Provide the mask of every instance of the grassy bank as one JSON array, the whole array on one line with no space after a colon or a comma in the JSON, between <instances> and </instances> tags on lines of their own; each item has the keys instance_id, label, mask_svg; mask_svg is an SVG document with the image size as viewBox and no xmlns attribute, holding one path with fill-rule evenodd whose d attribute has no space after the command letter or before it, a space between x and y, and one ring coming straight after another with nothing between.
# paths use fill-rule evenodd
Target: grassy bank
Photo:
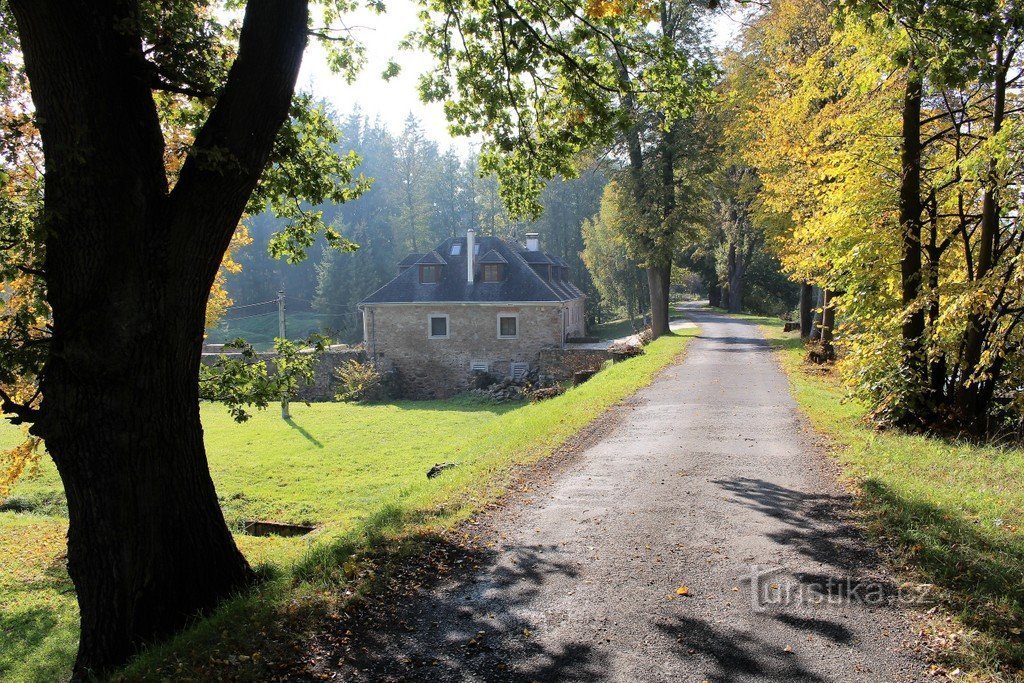
<instances>
[{"instance_id":1,"label":"grassy bank","mask_svg":"<svg viewBox=\"0 0 1024 683\"><path fill-rule=\"evenodd\" d=\"M1020 635L1024 622L1024 450L962 443L900 433L875 431L865 420L865 407L847 400L837 377L804 364L804 355L797 333L784 334L778 320L757 319L789 375L792 393L817 430L833 439L835 456L855 488L870 532L883 547L892 548L892 561L909 579L933 585L942 608L928 620L939 659L948 668L969 671L980 679L1024 680L1024 641Z\"/></svg>"},{"instance_id":2,"label":"grassy bank","mask_svg":"<svg viewBox=\"0 0 1024 683\"><path fill-rule=\"evenodd\" d=\"M227 674L243 678L265 678L269 663L302 637L307 625L365 587L382 568L369 560L372 554L416 551L417 539L453 526L500 496L515 476L515 468L542 460L610 407L646 384L681 352L691 331L651 343L645 355L615 365L561 396L538 404L497 405L466 400L397 403L373 406L337 404L293 405L293 420L284 423L273 410L257 414L248 424L236 425L220 405L203 406L203 419L211 469L228 523L240 530L241 521L255 518L314 525L317 531L300 538L235 536L244 553L268 577L261 587L232 601L173 641L143 654L128 671L131 677L208 679ZM64 566L66 512L53 464L45 463L38 475L19 483L12 497L25 512L0 512L0 681L52 680L66 677L75 651L77 614L74 597ZM435 462L459 463L434 480L424 474ZM14 443L18 432L1 428L0 445Z\"/></svg>"}]
</instances>

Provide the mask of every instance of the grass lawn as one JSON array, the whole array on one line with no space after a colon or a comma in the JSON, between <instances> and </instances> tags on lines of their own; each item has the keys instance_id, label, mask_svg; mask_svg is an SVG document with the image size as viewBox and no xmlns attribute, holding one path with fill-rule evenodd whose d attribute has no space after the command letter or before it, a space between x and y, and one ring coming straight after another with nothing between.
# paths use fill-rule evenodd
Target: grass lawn
<instances>
[{"instance_id":1,"label":"grass lawn","mask_svg":"<svg viewBox=\"0 0 1024 683\"><path fill-rule=\"evenodd\" d=\"M299 637L305 617L333 609L372 572L366 571L367 556L384 548L415 547L415 538L443 530L481 510L501 494L514 477L514 467L543 459L610 407L650 382L656 373L679 355L693 330L649 344L645 355L611 366L586 383L544 403L499 405L464 399L365 406L331 403L292 406L293 419L285 423L274 410L263 411L243 425L234 424L222 406L203 405L203 420L211 469L228 523L239 531L242 520L253 518L316 525L318 530L303 538L253 537L236 533L236 541L253 564L260 564L267 579L258 589L234 599L181 636L142 655L128 671L129 677L206 679L226 675L215 667L230 664L233 676L258 679L267 676L262 660L283 631ZM34 512L0 512L0 681L51 680L67 676L76 648L77 608L64 565L66 517L60 485L51 462L45 461L38 475L19 481L11 497ZM460 464L432 481L424 477L428 467L446 460ZM0 429L0 445L13 445L19 433L5 424Z\"/></svg>"},{"instance_id":2,"label":"grass lawn","mask_svg":"<svg viewBox=\"0 0 1024 683\"><path fill-rule=\"evenodd\" d=\"M804 364L798 333L783 333L779 320L757 318L788 374L794 396L817 430L834 440L836 457L854 486L870 532L885 547L892 548L892 560L906 577L936 586L943 612L930 619L928 628L946 643L940 656L948 668L973 672L979 679L1024 680L1024 538L1024 449L975 445L872 429L865 421L866 409L854 401L846 401L837 377L828 373L822 374Z\"/></svg>"},{"instance_id":3,"label":"grass lawn","mask_svg":"<svg viewBox=\"0 0 1024 683\"><path fill-rule=\"evenodd\" d=\"M644 320L642 315L633 319L625 318L610 321L594 325L589 329L589 335L602 339L617 339L631 335L644 328ZM670 320L677 320L681 318L676 315L670 315Z\"/></svg>"},{"instance_id":4,"label":"grass lawn","mask_svg":"<svg viewBox=\"0 0 1024 683\"><path fill-rule=\"evenodd\" d=\"M223 320L207 331L207 344L221 344L229 342L240 337L245 339L259 351L272 351L275 339L279 334L279 324L276 306L272 304L256 310L265 309L269 312L256 314L231 320ZM346 321L345 317L302 311L288 311L287 317L288 337L292 340L306 339L312 333L326 334L330 330L340 328Z\"/></svg>"}]
</instances>

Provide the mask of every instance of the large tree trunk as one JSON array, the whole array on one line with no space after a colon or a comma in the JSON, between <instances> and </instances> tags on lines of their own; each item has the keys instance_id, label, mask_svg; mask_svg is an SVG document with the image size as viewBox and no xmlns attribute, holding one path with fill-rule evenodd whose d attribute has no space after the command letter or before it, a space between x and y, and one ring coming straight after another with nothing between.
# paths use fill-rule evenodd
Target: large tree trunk
<instances>
[{"instance_id":1,"label":"large tree trunk","mask_svg":"<svg viewBox=\"0 0 1024 683\"><path fill-rule=\"evenodd\" d=\"M95 333L62 335L55 351L75 363L53 360L48 364L45 383L46 417L42 430L63 482L69 508L68 569L76 589L81 613L81 638L75 672L80 677L122 664L141 644L176 632L197 612L214 606L218 600L248 584L254 575L235 546L220 509L204 451L197 390L201 321L168 321L155 314L145 319L161 336L133 339L112 332L101 345ZM101 311L94 308L90 312L115 328L126 312L117 305ZM109 290L111 300L124 302L129 296L121 288Z\"/></svg>"},{"instance_id":2,"label":"large tree trunk","mask_svg":"<svg viewBox=\"0 0 1024 683\"><path fill-rule=\"evenodd\" d=\"M669 319L669 304L671 269L671 262L660 266L647 269L651 310L652 330L652 337L656 338L670 332Z\"/></svg>"},{"instance_id":3,"label":"large tree trunk","mask_svg":"<svg viewBox=\"0 0 1024 683\"><path fill-rule=\"evenodd\" d=\"M131 33L131 3L42 0L11 0L36 108L45 157L46 285L53 316L51 349L41 380L43 400L33 432L44 438L64 484L69 510L68 569L76 589L81 613L81 636L74 677L101 675L123 664L140 645L183 628L192 616L246 585L254 576L227 529L208 470L199 413L197 380L206 304L215 274L246 204L268 160L277 133L286 118L306 39L307 8L304 1L252 0L246 10L237 57L219 97L170 193L164 167L162 134L150 86L143 78L141 38Z\"/></svg>"},{"instance_id":4,"label":"large tree trunk","mask_svg":"<svg viewBox=\"0 0 1024 683\"><path fill-rule=\"evenodd\" d=\"M923 308L916 304L922 284L922 242L921 153L920 125L922 94L922 82L916 71L916 65L911 64L907 80L902 110L901 179L899 194L899 219L902 237L901 258L901 293L903 306L909 309L905 314L902 326L904 362L918 382L922 390L926 386L927 372L923 347L923 337L925 329L925 314Z\"/></svg>"},{"instance_id":5,"label":"large tree trunk","mask_svg":"<svg viewBox=\"0 0 1024 683\"><path fill-rule=\"evenodd\" d=\"M799 315L800 335L803 340L810 339L813 320L813 286L808 283L801 283L800 288Z\"/></svg>"}]
</instances>

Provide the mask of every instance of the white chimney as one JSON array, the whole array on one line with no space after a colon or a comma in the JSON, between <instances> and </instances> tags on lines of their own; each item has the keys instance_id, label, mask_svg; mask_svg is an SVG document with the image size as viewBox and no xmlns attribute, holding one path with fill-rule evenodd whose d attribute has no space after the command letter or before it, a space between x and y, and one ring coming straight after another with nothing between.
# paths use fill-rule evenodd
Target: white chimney
<instances>
[{"instance_id":1,"label":"white chimney","mask_svg":"<svg viewBox=\"0 0 1024 683\"><path fill-rule=\"evenodd\" d=\"M474 283L474 262L475 240L475 231L471 228L467 230L466 248L467 266L467 281L470 285Z\"/></svg>"},{"instance_id":2,"label":"white chimney","mask_svg":"<svg viewBox=\"0 0 1024 683\"><path fill-rule=\"evenodd\" d=\"M526 247L528 251L536 252L540 250L539 239L539 233L526 233Z\"/></svg>"}]
</instances>

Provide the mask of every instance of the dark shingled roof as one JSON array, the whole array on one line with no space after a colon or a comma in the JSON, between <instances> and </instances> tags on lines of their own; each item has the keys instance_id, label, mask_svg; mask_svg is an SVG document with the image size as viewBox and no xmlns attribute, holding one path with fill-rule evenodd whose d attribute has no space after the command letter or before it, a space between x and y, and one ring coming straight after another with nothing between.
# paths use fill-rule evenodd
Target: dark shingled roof
<instances>
[{"instance_id":1,"label":"dark shingled roof","mask_svg":"<svg viewBox=\"0 0 1024 683\"><path fill-rule=\"evenodd\" d=\"M436 249L424 255L414 263L417 265L446 265L447 261L440 256Z\"/></svg>"},{"instance_id":2,"label":"dark shingled roof","mask_svg":"<svg viewBox=\"0 0 1024 683\"><path fill-rule=\"evenodd\" d=\"M552 262L552 259L544 253L540 251L533 251L523 250L521 254L524 260L532 265L535 264L548 264Z\"/></svg>"},{"instance_id":3,"label":"dark shingled roof","mask_svg":"<svg viewBox=\"0 0 1024 683\"><path fill-rule=\"evenodd\" d=\"M542 263L553 263L552 259L541 252L530 252L520 245L496 237L478 236L476 242L483 257L476 259L477 271L472 284L467 282L467 271L465 238L448 238L427 255L417 259L412 263L434 265L434 261L427 263L422 259L435 256L442 263L440 282L433 284L419 283L419 268L409 268L363 300L361 304L388 303L474 302L494 303L509 302L560 302L573 300L583 296L582 292L568 281L554 279L548 283L527 263L527 258ZM502 258L505 264L505 279L500 282L482 282L479 266L487 259ZM458 255L450 255L453 242L462 246ZM447 259L442 259L439 254L445 254Z\"/></svg>"},{"instance_id":4,"label":"dark shingled roof","mask_svg":"<svg viewBox=\"0 0 1024 683\"><path fill-rule=\"evenodd\" d=\"M398 265L399 267L410 266L414 264L421 258L425 255L424 254L416 253L411 253L400 261Z\"/></svg>"},{"instance_id":5,"label":"dark shingled roof","mask_svg":"<svg viewBox=\"0 0 1024 683\"><path fill-rule=\"evenodd\" d=\"M506 264L509 262L495 250L492 249L483 256L479 258L477 262L480 264Z\"/></svg>"}]
</instances>

